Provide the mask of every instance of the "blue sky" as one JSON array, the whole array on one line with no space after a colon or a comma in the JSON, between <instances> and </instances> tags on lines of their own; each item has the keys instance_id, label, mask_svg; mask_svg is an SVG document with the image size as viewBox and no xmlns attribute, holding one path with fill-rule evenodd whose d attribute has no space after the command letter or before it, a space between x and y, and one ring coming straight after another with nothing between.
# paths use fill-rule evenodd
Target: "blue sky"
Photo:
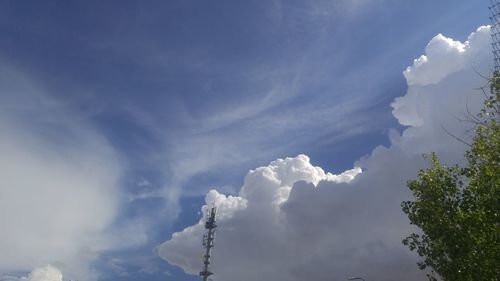
<instances>
[{"instance_id":1,"label":"blue sky","mask_svg":"<svg viewBox=\"0 0 500 281\"><path fill-rule=\"evenodd\" d=\"M20 256L19 263L0 265L0 273L26 275L35 266L47 263L62 267L65 276L82 276L69 270L86 263L100 280L199 280L159 258L154 249L174 233L198 221L206 192L214 187L227 194L237 194L249 169L264 165L278 158L307 153L313 164L333 173L341 173L379 145L389 145L389 129L404 130L392 114L390 104L397 97L405 94L407 87L402 71L421 55L427 43L438 33L462 41L478 27L489 23L487 1L468 0L424 1L399 0L277 1L1 1L0 6L1 62L0 109L5 139L22 140L19 151L32 151L22 147L32 139L38 155L63 155L63 160L83 161L78 155L89 155L89 163L97 163L103 174L95 177L105 190L108 182L115 186L109 194L110 209L102 210L110 215L95 232L107 238L95 238L100 245L86 261L65 262L61 257L70 257L68 253L36 257L28 262ZM16 218L1 223L16 228ZM78 257L88 242L78 242ZM27 217L38 209L27 206ZM9 186L4 182L0 187L5 193ZM82 178L95 178L90 172Z\"/></svg>"}]
</instances>

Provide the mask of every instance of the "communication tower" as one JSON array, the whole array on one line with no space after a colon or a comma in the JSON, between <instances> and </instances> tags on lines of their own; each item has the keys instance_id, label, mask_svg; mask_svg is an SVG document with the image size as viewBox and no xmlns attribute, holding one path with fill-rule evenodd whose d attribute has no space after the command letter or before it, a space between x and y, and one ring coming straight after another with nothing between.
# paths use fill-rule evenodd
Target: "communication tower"
<instances>
[{"instance_id":1,"label":"communication tower","mask_svg":"<svg viewBox=\"0 0 500 281\"><path fill-rule=\"evenodd\" d=\"M213 273L209 271L210 260L211 256L211 251L214 246L215 232L216 226L217 228L216 221L216 208L217 207L213 206L207 216L205 224L205 228L207 232L203 237L204 254L203 257L204 266L203 271L201 271L199 275L203 277L203 281L207 281L209 276L213 274Z\"/></svg>"},{"instance_id":2,"label":"communication tower","mask_svg":"<svg viewBox=\"0 0 500 281\"><path fill-rule=\"evenodd\" d=\"M495 64L494 69L496 72L500 72L500 0L490 0L490 7L489 7L491 14L490 18L492 24L491 33L492 41L492 45L494 57L494 62Z\"/></svg>"}]
</instances>

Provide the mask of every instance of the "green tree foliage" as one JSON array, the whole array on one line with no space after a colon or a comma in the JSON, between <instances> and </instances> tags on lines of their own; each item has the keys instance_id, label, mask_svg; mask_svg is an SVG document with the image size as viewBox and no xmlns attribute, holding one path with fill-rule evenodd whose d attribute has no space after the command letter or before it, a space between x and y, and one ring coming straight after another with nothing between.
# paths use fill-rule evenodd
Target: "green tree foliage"
<instances>
[{"instance_id":1,"label":"green tree foliage","mask_svg":"<svg viewBox=\"0 0 500 281\"><path fill-rule=\"evenodd\" d=\"M441 164L435 154L430 155L431 168L420 171L417 179L408 182L409 189L413 192L414 200L402 202L403 212L407 214L411 223L421 229L420 234L414 233L402 240L412 251L416 251L422 259L418 264L420 270L428 267L445 281L462 281L500 280L500 141L500 75L496 72L491 80L491 88L481 112L476 116L470 116L475 126L474 135L470 143L470 147L465 156L467 161L464 167L455 166L451 167ZM429 280L437 280L432 274L428 274Z\"/></svg>"}]
</instances>

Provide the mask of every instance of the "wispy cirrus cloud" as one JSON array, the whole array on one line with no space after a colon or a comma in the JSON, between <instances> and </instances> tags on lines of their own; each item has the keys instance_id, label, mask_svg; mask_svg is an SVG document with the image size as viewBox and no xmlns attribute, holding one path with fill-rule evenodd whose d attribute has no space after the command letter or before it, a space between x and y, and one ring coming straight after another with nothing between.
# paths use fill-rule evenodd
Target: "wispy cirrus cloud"
<instances>
[{"instance_id":1,"label":"wispy cirrus cloud","mask_svg":"<svg viewBox=\"0 0 500 281\"><path fill-rule=\"evenodd\" d=\"M3 65L0 69L0 165L0 223L4 230L0 234L0 272L23 272L47 263L54 264L70 278L82 278L94 281L96 277L90 267L102 250L124 246L119 241L133 244L141 242L136 239L140 232L130 231L132 239L115 236L115 220L120 212L124 196L121 187L121 182L125 168L120 155L100 132L67 102L61 100L47 93L42 85L24 72L11 65ZM51 266L44 271L35 270L27 280L34 280L44 272L55 272Z\"/></svg>"}]
</instances>

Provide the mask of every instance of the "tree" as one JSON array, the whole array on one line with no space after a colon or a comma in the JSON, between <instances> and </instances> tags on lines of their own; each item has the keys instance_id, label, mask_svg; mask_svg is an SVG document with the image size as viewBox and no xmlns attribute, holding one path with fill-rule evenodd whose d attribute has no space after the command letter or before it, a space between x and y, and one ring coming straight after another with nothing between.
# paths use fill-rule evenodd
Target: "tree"
<instances>
[{"instance_id":1,"label":"tree","mask_svg":"<svg viewBox=\"0 0 500 281\"><path fill-rule=\"evenodd\" d=\"M457 165L449 167L440 163L436 154L430 156L430 168L419 172L417 179L408 181L408 188L413 192L414 200L402 202L402 211L408 215L410 223L420 228L421 232L412 234L403 240L403 244L416 251L423 259L417 263L421 270L429 268L445 281L463 281L500 280L500 113L500 74L496 72L490 82L490 92L487 96L483 108L479 114L470 118L474 125L474 134L465 155L467 163L462 167ZM432 274L428 274L429 280L437 280Z\"/></svg>"}]
</instances>

